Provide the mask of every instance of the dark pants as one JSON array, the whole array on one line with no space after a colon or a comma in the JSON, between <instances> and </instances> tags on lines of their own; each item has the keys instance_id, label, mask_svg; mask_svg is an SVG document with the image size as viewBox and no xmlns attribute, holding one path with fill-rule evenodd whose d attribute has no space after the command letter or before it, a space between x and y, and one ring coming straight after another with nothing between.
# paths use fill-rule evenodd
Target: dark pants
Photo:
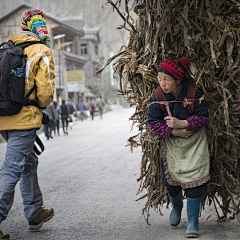
<instances>
[{"instance_id":1,"label":"dark pants","mask_svg":"<svg viewBox=\"0 0 240 240\"><path fill-rule=\"evenodd\" d=\"M59 136L59 120L56 120L56 123L54 127L54 132L56 135L56 130L57 128L57 133Z\"/></svg>"},{"instance_id":2,"label":"dark pants","mask_svg":"<svg viewBox=\"0 0 240 240\"><path fill-rule=\"evenodd\" d=\"M62 126L63 130L64 133L67 132L68 128L68 122L67 118L61 118L62 122ZM65 125L66 127L66 131L65 130Z\"/></svg>"},{"instance_id":3,"label":"dark pants","mask_svg":"<svg viewBox=\"0 0 240 240\"><path fill-rule=\"evenodd\" d=\"M181 186L175 186L169 185L167 181L164 173L166 170L162 158L161 160L161 168L162 178L163 182L166 187L168 192L171 197L176 197L182 190ZM205 188L205 184L202 185L197 187L186 189L185 190L186 196L192 198L202 198Z\"/></svg>"},{"instance_id":4,"label":"dark pants","mask_svg":"<svg viewBox=\"0 0 240 240\"><path fill-rule=\"evenodd\" d=\"M90 111L90 114L93 121L94 118L94 111Z\"/></svg>"},{"instance_id":5,"label":"dark pants","mask_svg":"<svg viewBox=\"0 0 240 240\"><path fill-rule=\"evenodd\" d=\"M53 120L49 120L49 123L45 125L45 135L48 140L50 137L51 137L53 128L54 126L54 121Z\"/></svg>"},{"instance_id":6,"label":"dark pants","mask_svg":"<svg viewBox=\"0 0 240 240\"><path fill-rule=\"evenodd\" d=\"M85 118L85 116L84 112L81 111L80 114L80 118L82 122Z\"/></svg>"}]
</instances>

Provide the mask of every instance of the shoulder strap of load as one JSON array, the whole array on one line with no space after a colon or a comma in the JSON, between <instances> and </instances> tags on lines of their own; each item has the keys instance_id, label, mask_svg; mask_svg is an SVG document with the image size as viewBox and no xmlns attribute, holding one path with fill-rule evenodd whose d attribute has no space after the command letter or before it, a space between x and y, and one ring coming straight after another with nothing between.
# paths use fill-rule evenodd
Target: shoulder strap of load
<instances>
[{"instance_id":1,"label":"shoulder strap of load","mask_svg":"<svg viewBox=\"0 0 240 240\"><path fill-rule=\"evenodd\" d=\"M157 100L158 101L166 101L166 98L160 86L159 86L155 89L154 93ZM195 88L195 86L191 83L190 82L188 91L187 95L187 99L193 99L194 99L197 91ZM193 102L193 104L188 104L187 107L190 113L193 113L194 109L194 101L192 100ZM164 111L166 108L167 107L163 104L160 104L162 110Z\"/></svg>"},{"instance_id":2,"label":"shoulder strap of load","mask_svg":"<svg viewBox=\"0 0 240 240\"><path fill-rule=\"evenodd\" d=\"M194 111L194 100L193 101L192 99L194 99L196 94L197 91L195 87L191 82L189 85L188 93L187 94L187 100L188 98L191 102L191 99L192 101L192 104L188 104L187 106L190 113L193 113Z\"/></svg>"},{"instance_id":3,"label":"shoulder strap of load","mask_svg":"<svg viewBox=\"0 0 240 240\"><path fill-rule=\"evenodd\" d=\"M157 101L166 101L166 98L163 92L161 87L159 85L154 91L155 96L157 99ZM162 104L160 104L161 107L163 111L166 109L166 106Z\"/></svg>"}]
</instances>

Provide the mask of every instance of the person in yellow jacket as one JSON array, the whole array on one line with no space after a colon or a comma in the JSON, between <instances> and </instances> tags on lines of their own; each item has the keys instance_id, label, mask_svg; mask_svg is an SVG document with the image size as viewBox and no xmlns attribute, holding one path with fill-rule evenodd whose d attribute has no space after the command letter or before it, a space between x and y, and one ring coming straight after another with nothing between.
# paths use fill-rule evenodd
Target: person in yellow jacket
<instances>
[{"instance_id":1,"label":"person in yellow jacket","mask_svg":"<svg viewBox=\"0 0 240 240\"><path fill-rule=\"evenodd\" d=\"M38 158L33 149L36 136L36 130L40 128L42 124L43 115L39 108L35 106L30 105L22 107L21 111L17 114L9 116L0 116L0 133L7 142L7 148L4 162L0 171L0 223L6 218L13 203L14 193L14 188L20 179L20 188L23 200L24 208L24 214L29 224L29 230L36 230L40 228L43 223L53 217L54 213L53 208L44 208L42 195L39 187L37 174ZM52 53L50 49L51 44L46 25L45 16L41 10L37 9L29 9L22 14L21 18L22 28L23 32L12 34L8 38L16 45L28 42L40 42L24 48L24 52L27 56L26 62L25 85L25 96L29 91L36 83L36 87L29 99L36 101L41 108L45 108L53 101L53 97L55 84L54 65ZM10 239L9 234L5 234L0 231L0 239Z\"/></svg>"}]
</instances>

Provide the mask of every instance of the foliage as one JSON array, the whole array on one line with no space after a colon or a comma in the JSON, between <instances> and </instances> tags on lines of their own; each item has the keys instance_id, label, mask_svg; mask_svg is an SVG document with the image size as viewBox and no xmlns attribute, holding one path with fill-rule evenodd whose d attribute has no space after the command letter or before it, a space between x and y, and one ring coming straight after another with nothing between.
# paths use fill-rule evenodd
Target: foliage
<instances>
[{"instance_id":1,"label":"foliage","mask_svg":"<svg viewBox=\"0 0 240 240\"><path fill-rule=\"evenodd\" d=\"M118 28L129 30L130 38L127 46L122 46L118 54L109 59L106 65L110 64L114 59L113 67L115 74L119 74L123 80L118 91L123 95L130 105L136 105L136 111L130 118L134 124L138 124L139 134L129 138L129 144L131 148L141 146L143 151L139 178L140 186L138 193L142 193L145 188L148 192L138 199L146 198L146 204L143 210L147 223L151 206L160 211L161 206L165 203L169 204L169 197L161 179L159 137L150 130L146 122L147 113L146 108L150 101L153 91L158 85L156 77L158 65L168 57L175 56L182 58L189 58L190 62L188 79L203 92L209 108L210 118L207 131L209 143L209 150L211 163L210 170L211 178L207 184L202 202L202 208L207 204L214 204L219 220L234 219L235 214L239 213L239 200L234 203L233 199L239 198L239 179L234 179L231 174L235 166L237 155L239 130L235 127L238 125L233 113L233 103L239 103L235 92L240 83L240 13L238 1L221 0L135 0L133 5L129 7L129 1L125 0L125 14L120 12L119 6L123 3L119 0L115 3L108 1L118 13L125 23ZM139 16L136 22L130 17L131 9ZM219 206L222 211L222 215L217 211Z\"/></svg>"}]
</instances>

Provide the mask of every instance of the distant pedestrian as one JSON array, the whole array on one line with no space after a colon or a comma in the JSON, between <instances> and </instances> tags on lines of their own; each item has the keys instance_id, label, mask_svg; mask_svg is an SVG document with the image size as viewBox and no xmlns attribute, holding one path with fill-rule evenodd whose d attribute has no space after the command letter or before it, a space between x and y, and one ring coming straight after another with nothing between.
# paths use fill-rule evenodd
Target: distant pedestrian
<instances>
[{"instance_id":1,"label":"distant pedestrian","mask_svg":"<svg viewBox=\"0 0 240 240\"><path fill-rule=\"evenodd\" d=\"M94 119L94 113L96 109L96 105L95 101L91 98L89 102L88 101L88 106L87 106L90 113L90 115L93 121Z\"/></svg>"},{"instance_id":2,"label":"distant pedestrian","mask_svg":"<svg viewBox=\"0 0 240 240\"><path fill-rule=\"evenodd\" d=\"M61 116L62 126L64 134L65 135L67 134L68 136L68 121L70 113L70 111L69 106L65 104L65 100L62 100L61 110L62 112Z\"/></svg>"},{"instance_id":3,"label":"distant pedestrian","mask_svg":"<svg viewBox=\"0 0 240 240\"><path fill-rule=\"evenodd\" d=\"M105 105L104 99L103 101L102 96L100 96L100 99L97 103L97 105L99 109L99 115L102 120L103 110L103 109Z\"/></svg>"},{"instance_id":4,"label":"distant pedestrian","mask_svg":"<svg viewBox=\"0 0 240 240\"><path fill-rule=\"evenodd\" d=\"M57 135L60 136L59 130L60 116L58 115L62 114L61 108L60 107L57 102L58 101L54 101L53 103L55 111L56 123L55 122L54 132L55 136L56 134L56 129L57 131Z\"/></svg>"},{"instance_id":5,"label":"distant pedestrian","mask_svg":"<svg viewBox=\"0 0 240 240\"><path fill-rule=\"evenodd\" d=\"M65 102L67 103L65 104L69 106L70 114L74 114L77 110L75 105L73 105L75 104L71 102L71 99L69 99Z\"/></svg>"},{"instance_id":6,"label":"distant pedestrian","mask_svg":"<svg viewBox=\"0 0 240 240\"><path fill-rule=\"evenodd\" d=\"M66 102L66 104L69 108L70 113L68 119L69 124L70 128L71 129L72 129L73 123L73 116L76 116L76 112L77 110L75 105L74 104L73 102L72 104L70 97Z\"/></svg>"},{"instance_id":7,"label":"distant pedestrian","mask_svg":"<svg viewBox=\"0 0 240 240\"><path fill-rule=\"evenodd\" d=\"M85 102L84 104L83 100L80 100L79 104L78 105L78 109L80 112L80 118L82 122L85 118L85 113L84 113L87 108Z\"/></svg>"},{"instance_id":8,"label":"distant pedestrian","mask_svg":"<svg viewBox=\"0 0 240 240\"><path fill-rule=\"evenodd\" d=\"M48 114L49 120L48 124L45 125L45 135L48 141L51 138L53 138L52 133L52 132L55 127L56 118L55 111L54 107L52 103L50 103L45 110L45 112L49 113Z\"/></svg>"}]
</instances>

